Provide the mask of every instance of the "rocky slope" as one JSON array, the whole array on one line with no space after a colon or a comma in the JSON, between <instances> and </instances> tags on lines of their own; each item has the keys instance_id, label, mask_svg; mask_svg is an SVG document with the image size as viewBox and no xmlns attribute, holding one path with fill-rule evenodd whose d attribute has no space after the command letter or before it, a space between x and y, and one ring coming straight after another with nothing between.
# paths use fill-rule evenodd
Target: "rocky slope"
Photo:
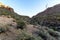
<instances>
[{"instance_id":1,"label":"rocky slope","mask_svg":"<svg viewBox=\"0 0 60 40\"><path fill-rule=\"evenodd\" d=\"M47 8L47 9L42 12L41 12L36 15L32 17L31 22L33 24L39 24L40 25L49 27L54 29L55 30L60 31L59 28L60 30L60 4L56 5L52 7Z\"/></svg>"},{"instance_id":2,"label":"rocky slope","mask_svg":"<svg viewBox=\"0 0 60 40\"><path fill-rule=\"evenodd\" d=\"M32 18L30 18L27 16L18 15L18 14L14 12L14 11L11 7L7 6L3 5L5 4L0 3L0 40L60 40L60 32L53 29L54 28L55 28L58 27L60 22L59 19L60 16L58 16L60 11L59 9L60 7L59 5L57 5L53 7L49 8L43 12L40 13ZM50 28L51 25L52 28ZM52 9L53 11L51 11ZM54 9L55 9L56 10L54 10ZM52 15L52 13L53 13L53 14ZM30 25L30 23L31 23L31 24ZM34 25L33 26L33 24L34 24ZM54 26L55 26L56 27L54 27Z\"/></svg>"}]
</instances>

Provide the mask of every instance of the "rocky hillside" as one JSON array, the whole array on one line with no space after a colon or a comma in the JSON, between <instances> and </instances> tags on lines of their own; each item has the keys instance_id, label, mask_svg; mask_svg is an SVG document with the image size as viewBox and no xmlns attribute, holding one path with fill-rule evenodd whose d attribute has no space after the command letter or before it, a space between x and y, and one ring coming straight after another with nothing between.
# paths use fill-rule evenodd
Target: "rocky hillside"
<instances>
[{"instance_id":1,"label":"rocky hillside","mask_svg":"<svg viewBox=\"0 0 60 40\"><path fill-rule=\"evenodd\" d=\"M56 27L60 28L59 27L60 23L60 15L59 17L60 13L59 15L60 10L60 6L59 5L55 5L55 6L47 9L43 12L42 12L31 18L30 18L27 16L18 15L18 14L14 12L13 8L12 8L1 3L0 4L0 40L60 40L60 34L59 29L58 31ZM52 10L53 10L53 11L52 12ZM34 25L33 26L33 24L34 24Z\"/></svg>"},{"instance_id":2,"label":"rocky hillside","mask_svg":"<svg viewBox=\"0 0 60 40\"><path fill-rule=\"evenodd\" d=\"M17 20L21 20L26 22L29 21L30 18L27 16L18 15L16 12L14 12L13 8L12 8L1 3L0 4L0 15L4 15L10 17L11 17Z\"/></svg>"},{"instance_id":3,"label":"rocky hillside","mask_svg":"<svg viewBox=\"0 0 60 40\"><path fill-rule=\"evenodd\" d=\"M56 5L52 7L47 8L47 9L42 12L41 12L36 15L32 17L31 22L31 23L36 25L37 24L44 26L46 26L54 29L55 30L60 31L59 28L60 30L60 4L59 4L57 5Z\"/></svg>"}]
</instances>

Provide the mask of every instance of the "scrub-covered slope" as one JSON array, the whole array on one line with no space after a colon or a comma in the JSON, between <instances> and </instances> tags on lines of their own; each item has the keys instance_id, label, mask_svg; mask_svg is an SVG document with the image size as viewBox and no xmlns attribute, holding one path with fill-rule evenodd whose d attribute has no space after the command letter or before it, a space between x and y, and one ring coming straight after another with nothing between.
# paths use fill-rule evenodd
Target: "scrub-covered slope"
<instances>
[{"instance_id":1,"label":"scrub-covered slope","mask_svg":"<svg viewBox=\"0 0 60 40\"><path fill-rule=\"evenodd\" d=\"M47 8L47 9L42 12L38 13L37 15L32 17L31 22L33 24L38 24L44 26L51 27L49 28L54 28L54 30L56 30L60 31L59 29L60 27L60 4L58 4L52 7Z\"/></svg>"},{"instance_id":2,"label":"scrub-covered slope","mask_svg":"<svg viewBox=\"0 0 60 40\"><path fill-rule=\"evenodd\" d=\"M17 13L14 12L14 10L11 7L4 5L2 3L0 3L0 40L60 40L60 32L56 31L57 30L51 29L51 28L45 26L46 25L44 19L46 20L47 16L45 17L45 15L38 16L37 15L35 17L32 18L29 18L28 16L22 16L22 15L18 15ZM52 19L50 18L47 20L47 22L50 20L51 20L52 22L54 22L54 21L52 21ZM55 20L55 23L57 19L56 18L53 18ZM41 26L43 24L44 26ZM32 24L30 24L31 22ZM35 24L34 26L33 24ZM40 13L43 14L43 13ZM44 24L43 23L44 22ZM38 25L38 24L40 24ZM49 16L50 17L50 16ZM43 17L43 18L42 18ZM39 20L38 19L39 19ZM56 20L55 19L56 19ZM59 22L59 21L58 21ZM33 22L33 23L32 22ZM54 23L53 23L54 24ZM48 24L47 25L48 25Z\"/></svg>"}]
</instances>

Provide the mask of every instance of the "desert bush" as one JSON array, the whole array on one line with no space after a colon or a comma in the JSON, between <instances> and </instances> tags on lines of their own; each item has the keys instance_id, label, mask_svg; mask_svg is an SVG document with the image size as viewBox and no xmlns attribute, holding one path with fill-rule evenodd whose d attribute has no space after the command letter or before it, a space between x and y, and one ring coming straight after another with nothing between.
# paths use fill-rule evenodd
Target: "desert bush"
<instances>
[{"instance_id":1,"label":"desert bush","mask_svg":"<svg viewBox=\"0 0 60 40\"><path fill-rule=\"evenodd\" d=\"M0 24L0 33L2 33L6 31L7 31L7 26L2 24Z\"/></svg>"},{"instance_id":2,"label":"desert bush","mask_svg":"<svg viewBox=\"0 0 60 40\"><path fill-rule=\"evenodd\" d=\"M0 33L2 33L6 31L4 28L0 28Z\"/></svg>"},{"instance_id":3,"label":"desert bush","mask_svg":"<svg viewBox=\"0 0 60 40\"><path fill-rule=\"evenodd\" d=\"M24 31L20 31L22 32L18 35L16 40L34 40L34 39L31 35Z\"/></svg>"},{"instance_id":4,"label":"desert bush","mask_svg":"<svg viewBox=\"0 0 60 40\"><path fill-rule=\"evenodd\" d=\"M22 21L17 21L17 29L24 29L25 27L25 23Z\"/></svg>"},{"instance_id":5,"label":"desert bush","mask_svg":"<svg viewBox=\"0 0 60 40\"><path fill-rule=\"evenodd\" d=\"M0 33L2 33L8 31L10 27L10 25L4 25L0 24Z\"/></svg>"},{"instance_id":6,"label":"desert bush","mask_svg":"<svg viewBox=\"0 0 60 40\"><path fill-rule=\"evenodd\" d=\"M56 37L58 37L59 36L57 32L52 29L49 29L48 32L51 36Z\"/></svg>"},{"instance_id":7,"label":"desert bush","mask_svg":"<svg viewBox=\"0 0 60 40\"><path fill-rule=\"evenodd\" d=\"M42 38L37 36L33 36L33 35L26 32L27 31L23 31L17 36L16 40L42 40Z\"/></svg>"}]
</instances>

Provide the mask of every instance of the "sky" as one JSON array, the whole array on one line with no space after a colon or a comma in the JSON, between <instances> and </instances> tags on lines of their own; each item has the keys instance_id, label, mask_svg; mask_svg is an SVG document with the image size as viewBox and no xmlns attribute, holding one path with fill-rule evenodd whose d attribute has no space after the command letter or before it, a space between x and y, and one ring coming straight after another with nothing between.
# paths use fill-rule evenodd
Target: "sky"
<instances>
[{"instance_id":1,"label":"sky","mask_svg":"<svg viewBox=\"0 0 60 40\"><path fill-rule=\"evenodd\" d=\"M31 17L37 14L38 13L43 11L49 7L51 7L57 4L60 4L60 0L0 0L1 3L2 1L2 3L11 7L15 10L14 11L20 15L23 15Z\"/></svg>"}]
</instances>

